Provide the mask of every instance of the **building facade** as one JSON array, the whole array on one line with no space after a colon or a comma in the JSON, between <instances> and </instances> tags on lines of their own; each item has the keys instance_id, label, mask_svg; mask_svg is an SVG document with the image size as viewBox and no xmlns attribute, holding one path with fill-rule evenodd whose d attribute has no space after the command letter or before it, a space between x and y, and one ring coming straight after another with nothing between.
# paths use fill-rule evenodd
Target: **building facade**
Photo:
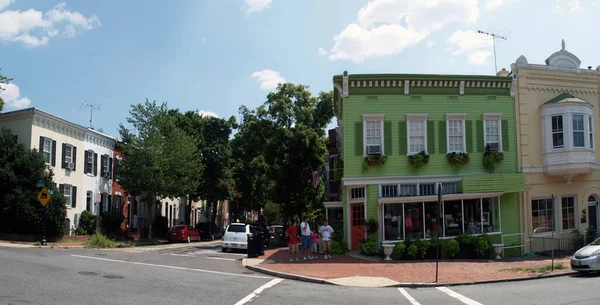
<instances>
[{"instance_id":1,"label":"building facade","mask_svg":"<svg viewBox=\"0 0 600 305\"><path fill-rule=\"evenodd\" d=\"M350 248L357 249L360 241L365 237L365 220L371 218L378 220L380 227L377 238L381 243L395 243L413 237L428 239L437 231L442 239L451 238L462 233L477 234L485 233L495 240L515 244L521 243L520 212L519 197L524 188L524 175L518 172L515 106L514 99L511 95L512 78L508 76L462 76L389 74L369 75L352 75L345 73L334 77L335 114L338 120L338 137L342 143L339 157L343 162L343 202L344 234ZM437 190L441 184L444 202L439 215L437 211ZM501 155L504 159L498 163L497 157Z\"/></svg>"},{"instance_id":2,"label":"building facade","mask_svg":"<svg viewBox=\"0 0 600 305\"><path fill-rule=\"evenodd\" d=\"M567 51L563 40L561 49L549 56L544 64L530 64L524 56L519 57L512 67L512 75L514 82L513 92L516 100L517 124L519 155L518 162L526 178L526 189L520 197L523 203L522 220L523 231L529 241L527 251L537 252L544 247L543 237L552 234L565 237L575 231L584 232L588 229L596 230L600 224L600 217L598 203L600 199L600 174L597 161L600 157L600 153L596 150L598 138L596 131L600 122L600 66L593 71L591 66L586 69L580 68L581 62L575 55Z\"/></svg>"},{"instance_id":3,"label":"building facade","mask_svg":"<svg viewBox=\"0 0 600 305\"><path fill-rule=\"evenodd\" d=\"M83 148L79 153L83 162L82 167L82 186L79 190L78 196L85 199L85 204L84 209L98 215L108 212L120 211L119 203L114 199L113 188L113 161L116 139L112 137L92 129L88 128L85 135Z\"/></svg>"}]
</instances>

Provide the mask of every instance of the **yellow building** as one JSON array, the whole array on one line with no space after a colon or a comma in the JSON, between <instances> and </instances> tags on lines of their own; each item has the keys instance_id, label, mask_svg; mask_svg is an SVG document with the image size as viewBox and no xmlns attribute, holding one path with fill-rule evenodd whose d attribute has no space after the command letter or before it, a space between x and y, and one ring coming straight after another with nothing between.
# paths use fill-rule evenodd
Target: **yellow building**
<instances>
[{"instance_id":1,"label":"yellow building","mask_svg":"<svg viewBox=\"0 0 600 305\"><path fill-rule=\"evenodd\" d=\"M573 232L578 231L584 234L590 229L598 228L600 218L598 202L600 198L600 173L598 163L600 152L597 147L600 118L600 66L594 70L590 67L580 68L581 62L576 56L566 50L563 39L561 50L552 54L544 64L530 64L523 55L512 66L513 88L516 104L519 155L518 166L526 175L526 191L521 194L521 224L526 252L537 252L547 250L554 244L557 248L567 249L574 246L572 240Z\"/></svg>"}]
</instances>

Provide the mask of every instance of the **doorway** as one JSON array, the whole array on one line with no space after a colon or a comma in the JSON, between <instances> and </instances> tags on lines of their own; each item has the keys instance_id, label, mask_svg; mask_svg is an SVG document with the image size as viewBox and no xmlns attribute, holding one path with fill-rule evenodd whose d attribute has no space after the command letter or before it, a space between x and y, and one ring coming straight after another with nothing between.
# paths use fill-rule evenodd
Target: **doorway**
<instances>
[{"instance_id":1,"label":"doorway","mask_svg":"<svg viewBox=\"0 0 600 305\"><path fill-rule=\"evenodd\" d=\"M364 227L365 215L364 203L355 203L351 205L351 218L352 222L351 227L351 232L352 238L351 242L352 246L351 246L353 250L358 250L360 245L360 241L364 239L365 235Z\"/></svg>"},{"instance_id":2,"label":"doorway","mask_svg":"<svg viewBox=\"0 0 600 305\"><path fill-rule=\"evenodd\" d=\"M596 196L595 195L591 195L588 199L588 210L589 226L590 230L593 229L597 231L599 226L598 225L598 200Z\"/></svg>"}]
</instances>

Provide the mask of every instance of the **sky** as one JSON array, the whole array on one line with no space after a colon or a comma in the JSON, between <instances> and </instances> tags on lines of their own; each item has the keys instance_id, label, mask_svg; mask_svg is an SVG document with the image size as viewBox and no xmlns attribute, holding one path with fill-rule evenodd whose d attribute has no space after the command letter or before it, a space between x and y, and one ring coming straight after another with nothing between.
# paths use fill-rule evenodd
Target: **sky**
<instances>
[{"instance_id":1,"label":"sky","mask_svg":"<svg viewBox=\"0 0 600 305\"><path fill-rule=\"evenodd\" d=\"M167 1L150 0L106 1L0 0L0 73L15 79L0 93L6 103L4 112L30 107L34 107L79 124L89 127L90 103L100 107L93 114L93 126L116 138L119 123L125 123L131 104L143 103L146 99L167 102L169 107L185 111L192 110L224 118L237 115L240 105L256 108L265 102L267 94L283 81L307 85L315 96L321 91L333 90L332 77L345 71L352 73L495 74L492 38L478 33L478 29L505 37L496 41L498 69L507 68L522 54L532 63L543 64L546 58L561 48L561 39L565 40L567 50L579 57L583 68L600 66L600 42L595 31L599 26L600 0L296 0L192 0ZM335 118L328 127L336 127Z\"/></svg>"}]
</instances>

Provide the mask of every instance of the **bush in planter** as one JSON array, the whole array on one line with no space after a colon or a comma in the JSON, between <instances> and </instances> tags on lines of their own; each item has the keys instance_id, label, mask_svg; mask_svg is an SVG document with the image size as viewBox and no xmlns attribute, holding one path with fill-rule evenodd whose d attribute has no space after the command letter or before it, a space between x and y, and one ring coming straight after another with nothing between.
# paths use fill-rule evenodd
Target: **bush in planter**
<instances>
[{"instance_id":1,"label":"bush in planter","mask_svg":"<svg viewBox=\"0 0 600 305\"><path fill-rule=\"evenodd\" d=\"M378 248L378 242L371 238L366 239L368 240L363 240L363 242L361 242L360 249L361 253L369 256L373 256L377 254L379 249Z\"/></svg>"},{"instance_id":2,"label":"bush in planter","mask_svg":"<svg viewBox=\"0 0 600 305\"><path fill-rule=\"evenodd\" d=\"M477 237L474 243L474 248L477 256L481 257L485 257L487 252L489 248L489 242L486 236L480 236L478 237Z\"/></svg>"},{"instance_id":3,"label":"bush in planter","mask_svg":"<svg viewBox=\"0 0 600 305\"><path fill-rule=\"evenodd\" d=\"M429 155L424 151L422 151L417 153L410 156L409 157L409 163L416 169L420 168L426 164L427 164L429 160Z\"/></svg>"},{"instance_id":4,"label":"bush in planter","mask_svg":"<svg viewBox=\"0 0 600 305\"><path fill-rule=\"evenodd\" d=\"M404 253L406 250L406 245L403 243L397 243L394 247L391 255L389 256L393 259L396 260L400 260L404 254Z\"/></svg>"},{"instance_id":5,"label":"bush in planter","mask_svg":"<svg viewBox=\"0 0 600 305\"><path fill-rule=\"evenodd\" d=\"M331 242L331 254L335 255L342 254L343 254L349 251L348 247L345 241L337 242L339 241L333 240Z\"/></svg>"},{"instance_id":6,"label":"bush in planter","mask_svg":"<svg viewBox=\"0 0 600 305\"><path fill-rule=\"evenodd\" d=\"M432 245L430 241L427 240L417 239L414 244L418 248L419 252L418 254L421 259L424 259L426 255L428 250L431 246Z\"/></svg>"},{"instance_id":7,"label":"bush in planter","mask_svg":"<svg viewBox=\"0 0 600 305\"><path fill-rule=\"evenodd\" d=\"M387 159L387 156L383 155L369 155L365 157L362 166L363 171L367 170L369 166L380 166L386 163Z\"/></svg>"},{"instance_id":8,"label":"bush in planter","mask_svg":"<svg viewBox=\"0 0 600 305\"><path fill-rule=\"evenodd\" d=\"M486 169L492 170L496 168L499 163L503 160L503 153L498 151L492 151L490 146L489 144L485 146L483 161L483 164Z\"/></svg>"},{"instance_id":9,"label":"bush in planter","mask_svg":"<svg viewBox=\"0 0 600 305\"><path fill-rule=\"evenodd\" d=\"M411 259L415 259L419 253L419 249L417 245L414 243L407 248L407 256L411 258Z\"/></svg>"},{"instance_id":10,"label":"bush in planter","mask_svg":"<svg viewBox=\"0 0 600 305\"><path fill-rule=\"evenodd\" d=\"M446 245L446 249L447 253L450 258L455 258L458 253L460 249L460 246L457 240L455 239L449 239Z\"/></svg>"},{"instance_id":11,"label":"bush in planter","mask_svg":"<svg viewBox=\"0 0 600 305\"><path fill-rule=\"evenodd\" d=\"M466 153L459 153L453 152L447 154L448 163L458 165L467 164L469 161L470 160L468 154Z\"/></svg>"}]
</instances>

